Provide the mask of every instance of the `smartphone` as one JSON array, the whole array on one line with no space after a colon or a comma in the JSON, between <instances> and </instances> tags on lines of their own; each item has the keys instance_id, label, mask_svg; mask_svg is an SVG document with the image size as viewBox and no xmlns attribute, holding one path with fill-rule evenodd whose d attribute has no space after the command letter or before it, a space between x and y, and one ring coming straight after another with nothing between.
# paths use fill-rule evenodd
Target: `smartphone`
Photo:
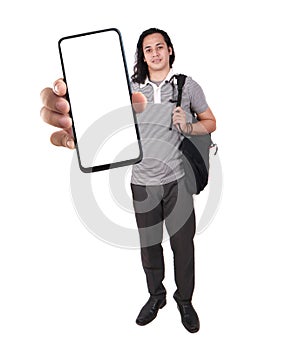
<instances>
[{"instance_id":1,"label":"smartphone","mask_svg":"<svg viewBox=\"0 0 293 350\"><path fill-rule=\"evenodd\" d=\"M80 170L87 173L138 163L142 158L142 151L138 128L136 120L136 115L131 103L131 88L121 34L119 30L114 28L100 30L63 37L59 40L58 45L64 81L67 85L67 99L70 105L70 116L72 118L73 132Z\"/></svg>"}]
</instances>

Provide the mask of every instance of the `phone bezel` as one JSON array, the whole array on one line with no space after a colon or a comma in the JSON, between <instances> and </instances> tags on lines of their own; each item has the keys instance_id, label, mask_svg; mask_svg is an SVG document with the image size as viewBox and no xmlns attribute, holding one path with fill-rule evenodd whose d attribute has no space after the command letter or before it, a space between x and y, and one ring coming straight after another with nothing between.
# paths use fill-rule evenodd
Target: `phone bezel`
<instances>
[{"instance_id":1,"label":"phone bezel","mask_svg":"<svg viewBox=\"0 0 293 350\"><path fill-rule=\"evenodd\" d=\"M114 168L136 164L142 160L142 149L139 130L138 127L136 113L132 106L132 111L134 123L137 139L139 150L139 156L136 158L121 161L112 163L97 165L90 167L83 167L80 155L79 147L76 134L73 115L71 108L70 97L70 87L67 86L66 98L69 103L70 107L69 115L72 120L72 127L74 139L78 160L79 166L82 172L86 173L90 173L99 171L108 170ZM58 47L62 70L64 82L67 84L64 62L62 52L62 43L64 40L73 39L79 37L93 35L103 33L103 32L114 31L118 34L124 69L128 90L130 102L131 104L131 95L132 97L131 86L127 66L126 58L123 44L121 32L116 28L108 28L104 29L66 36L59 39L58 43Z\"/></svg>"}]
</instances>

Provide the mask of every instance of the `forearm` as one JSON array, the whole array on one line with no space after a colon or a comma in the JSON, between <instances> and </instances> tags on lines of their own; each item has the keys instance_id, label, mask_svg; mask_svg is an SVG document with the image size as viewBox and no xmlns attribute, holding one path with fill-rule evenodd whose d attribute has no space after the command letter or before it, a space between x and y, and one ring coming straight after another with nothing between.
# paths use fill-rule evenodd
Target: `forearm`
<instances>
[{"instance_id":1,"label":"forearm","mask_svg":"<svg viewBox=\"0 0 293 350\"><path fill-rule=\"evenodd\" d=\"M214 120L202 120L191 124L191 130L190 135L202 135L211 133L215 131L216 129L216 121Z\"/></svg>"},{"instance_id":2,"label":"forearm","mask_svg":"<svg viewBox=\"0 0 293 350\"><path fill-rule=\"evenodd\" d=\"M207 110L203 112L198 114L197 117L198 121L196 123L192 123L191 126L191 135L202 135L211 133L215 131L216 129L216 120L210 108L207 109Z\"/></svg>"}]
</instances>

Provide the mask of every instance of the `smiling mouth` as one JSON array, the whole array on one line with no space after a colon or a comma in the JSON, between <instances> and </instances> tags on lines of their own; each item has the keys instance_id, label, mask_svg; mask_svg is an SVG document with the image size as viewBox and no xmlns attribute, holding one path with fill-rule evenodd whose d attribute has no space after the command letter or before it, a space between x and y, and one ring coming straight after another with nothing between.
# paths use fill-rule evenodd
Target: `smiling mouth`
<instances>
[{"instance_id":1,"label":"smiling mouth","mask_svg":"<svg viewBox=\"0 0 293 350\"><path fill-rule=\"evenodd\" d=\"M161 59L156 59L151 62L153 63L160 63L161 61Z\"/></svg>"}]
</instances>

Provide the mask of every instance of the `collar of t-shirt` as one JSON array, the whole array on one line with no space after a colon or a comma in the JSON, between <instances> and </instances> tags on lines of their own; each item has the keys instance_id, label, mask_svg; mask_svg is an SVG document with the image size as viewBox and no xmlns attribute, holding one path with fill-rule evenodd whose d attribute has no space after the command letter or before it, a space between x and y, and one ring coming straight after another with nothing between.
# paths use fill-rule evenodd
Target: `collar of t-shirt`
<instances>
[{"instance_id":1,"label":"collar of t-shirt","mask_svg":"<svg viewBox=\"0 0 293 350\"><path fill-rule=\"evenodd\" d=\"M161 103L161 88L165 82L169 82L169 81L173 75L174 74L172 69L171 69L165 79L158 85L154 82L153 82L147 77L144 83L142 84L140 84L140 88L142 88L149 84L150 85L153 87L154 95L154 103Z\"/></svg>"}]
</instances>

